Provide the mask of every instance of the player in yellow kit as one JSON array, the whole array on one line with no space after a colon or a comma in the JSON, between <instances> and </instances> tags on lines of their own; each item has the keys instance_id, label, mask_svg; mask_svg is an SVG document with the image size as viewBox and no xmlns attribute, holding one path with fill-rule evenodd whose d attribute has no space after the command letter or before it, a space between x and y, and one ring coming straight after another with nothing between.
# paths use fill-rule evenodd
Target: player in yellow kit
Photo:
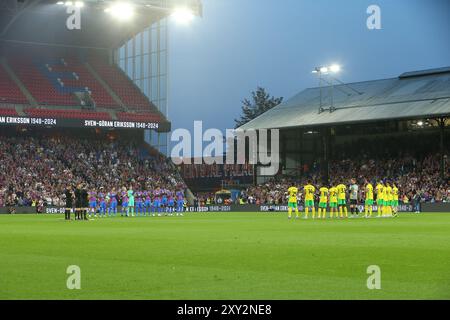
<instances>
[{"instance_id":1,"label":"player in yellow kit","mask_svg":"<svg viewBox=\"0 0 450 320\"><path fill-rule=\"evenodd\" d=\"M392 204L393 215L396 216L397 216L398 212L399 200L399 191L396 185L393 182L392 193L393 197Z\"/></svg>"},{"instance_id":2,"label":"player in yellow kit","mask_svg":"<svg viewBox=\"0 0 450 320\"><path fill-rule=\"evenodd\" d=\"M384 185L382 181L380 180L376 187L377 201L377 207L378 217L380 217L383 215L384 197Z\"/></svg>"},{"instance_id":3,"label":"player in yellow kit","mask_svg":"<svg viewBox=\"0 0 450 320\"><path fill-rule=\"evenodd\" d=\"M315 188L312 184L312 180L308 180L308 184L304 186L305 207L305 217L307 220L309 212L310 208L312 212L312 217L315 218L315 213L314 198Z\"/></svg>"},{"instance_id":4,"label":"player in yellow kit","mask_svg":"<svg viewBox=\"0 0 450 320\"><path fill-rule=\"evenodd\" d=\"M347 187L343 184L340 184L336 187L338 191L338 203L340 216L342 219L344 215L347 219L348 217L348 211L346 203L346 191Z\"/></svg>"},{"instance_id":5,"label":"player in yellow kit","mask_svg":"<svg viewBox=\"0 0 450 320\"><path fill-rule=\"evenodd\" d=\"M392 204L393 198L392 191L392 187L391 187L389 182L386 182L386 186L384 190L384 204L385 214L389 216L392 216Z\"/></svg>"},{"instance_id":6,"label":"player in yellow kit","mask_svg":"<svg viewBox=\"0 0 450 320\"><path fill-rule=\"evenodd\" d=\"M329 189L327 187L323 187L319 189L320 195L318 212L318 216L319 220L321 218L325 219L326 217L327 204L328 200Z\"/></svg>"},{"instance_id":7,"label":"player in yellow kit","mask_svg":"<svg viewBox=\"0 0 450 320\"><path fill-rule=\"evenodd\" d=\"M373 187L371 183L366 179L365 182L365 218L372 217L373 205Z\"/></svg>"},{"instance_id":8,"label":"player in yellow kit","mask_svg":"<svg viewBox=\"0 0 450 320\"><path fill-rule=\"evenodd\" d=\"M330 218L333 218L334 213L336 213L336 218L338 218L338 213L337 209L338 205L338 198L337 200L338 191L336 187L332 187L330 188L329 189L329 200L330 214Z\"/></svg>"},{"instance_id":9,"label":"player in yellow kit","mask_svg":"<svg viewBox=\"0 0 450 320\"><path fill-rule=\"evenodd\" d=\"M292 187L288 188L288 218L291 219L292 215L292 210L295 209L296 217L297 218L299 217L299 213L297 204L297 200L298 188L294 186L290 186Z\"/></svg>"}]
</instances>

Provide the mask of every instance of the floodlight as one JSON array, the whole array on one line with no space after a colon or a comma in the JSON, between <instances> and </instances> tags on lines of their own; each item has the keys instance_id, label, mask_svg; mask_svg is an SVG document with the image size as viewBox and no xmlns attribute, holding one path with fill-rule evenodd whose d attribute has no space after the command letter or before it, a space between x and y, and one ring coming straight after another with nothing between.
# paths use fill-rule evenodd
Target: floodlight
<instances>
[{"instance_id":1,"label":"floodlight","mask_svg":"<svg viewBox=\"0 0 450 320\"><path fill-rule=\"evenodd\" d=\"M110 14L119 20L128 20L132 18L134 14L134 10L133 6L129 3L125 2L120 2L114 4L110 7L104 10L106 12Z\"/></svg>"},{"instance_id":2,"label":"floodlight","mask_svg":"<svg viewBox=\"0 0 450 320\"><path fill-rule=\"evenodd\" d=\"M80 8L83 7L84 7L84 2L82 1L76 1L75 4L75 6Z\"/></svg>"},{"instance_id":3,"label":"floodlight","mask_svg":"<svg viewBox=\"0 0 450 320\"><path fill-rule=\"evenodd\" d=\"M58 0L57 5L64 5L64 2L63 1L59 1Z\"/></svg>"},{"instance_id":4,"label":"floodlight","mask_svg":"<svg viewBox=\"0 0 450 320\"><path fill-rule=\"evenodd\" d=\"M194 13L189 9L185 7L174 8L172 15L170 16L178 23L182 24L186 24L190 22L194 19Z\"/></svg>"},{"instance_id":5,"label":"floodlight","mask_svg":"<svg viewBox=\"0 0 450 320\"><path fill-rule=\"evenodd\" d=\"M329 68L327 67L320 67L320 72L323 73L327 73L329 70Z\"/></svg>"},{"instance_id":6,"label":"floodlight","mask_svg":"<svg viewBox=\"0 0 450 320\"><path fill-rule=\"evenodd\" d=\"M73 4L73 2L71 1L66 1L64 4L67 6L72 6Z\"/></svg>"},{"instance_id":7,"label":"floodlight","mask_svg":"<svg viewBox=\"0 0 450 320\"><path fill-rule=\"evenodd\" d=\"M417 122L417 125L420 126L420 127L424 125L424 122L420 120L420 121Z\"/></svg>"},{"instance_id":8,"label":"floodlight","mask_svg":"<svg viewBox=\"0 0 450 320\"><path fill-rule=\"evenodd\" d=\"M335 73L340 71L340 66L336 64L334 64L329 67L330 71Z\"/></svg>"}]
</instances>

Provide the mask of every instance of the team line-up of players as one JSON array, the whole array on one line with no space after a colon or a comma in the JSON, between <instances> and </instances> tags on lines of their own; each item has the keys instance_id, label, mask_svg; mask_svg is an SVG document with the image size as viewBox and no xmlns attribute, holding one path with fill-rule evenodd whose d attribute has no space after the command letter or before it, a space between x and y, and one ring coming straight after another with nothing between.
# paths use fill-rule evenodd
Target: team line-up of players
<instances>
[{"instance_id":1,"label":"team line-up of players","mask_svg":"<svg viewBox=\"0 0 450 320\"><path fill-rule=\"evenodd\" d=\"M184 193L181 191L177 191L174 196L170 191L164 192L136 191L123 189L122 193L118 193L114 190L106 194L99 192L99 193L92 191L88 193L88 208L86 208L89 216L97 216L98 211L99 217L116 216L118 212L118 196L121 196L121 216L126 216L153 215L165 213L173 214L175 211L177 215L182 215L185 206Z\"/></svg>"},{"instance_id":2,"label":"team line-up of players","mask_svg":"<svg viewBox=\"0 0 450 320\"><path fill-rule=\"evenodd\" d=\"M337 217L344 218L348 218L347 200L347 190L348 190L350 201L350 208L352 216L358 215L357 204L358 206L358 194L359 188L356 184L356 180L352 179L349 188L344 184L340 184L336 186L320 187L319 192L318 218L326 219L327 207L331 208L329 218ZM375 189L376 193L377 217L385 217L396 216L398 212L398 204L399 191L394 183L379 181ZM310 179L307 184L303 188L303 193L305 204L304 218L308 218L310 209L312 213L312 218L315 218L316 214L314 199L316 189L313 185ZM365 197L365 211L364 218L372 218L374 201L374 189L372 184L366 179L364 185ZM299 216L299 211L297 206L299 189L292 185L288 190L288 218L292 218L292 211L295 210L297 219Z\"/></svg>"}]
</instances>

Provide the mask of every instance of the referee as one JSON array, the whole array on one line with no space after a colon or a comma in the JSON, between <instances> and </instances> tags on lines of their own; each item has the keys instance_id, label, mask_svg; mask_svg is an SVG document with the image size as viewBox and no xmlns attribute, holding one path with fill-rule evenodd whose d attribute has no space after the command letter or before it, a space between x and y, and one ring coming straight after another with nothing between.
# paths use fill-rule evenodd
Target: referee
<instances>
[{"instance_id":1,"label":"referee","mask_svg":"<svg viewBox=\"0 0 450 320\"><path fill-rule=\"evenodd\" d=\"M83 204L82 197L82 186L80 182L77 187L74 193L75 195L75 220L81 220L81 212Z\"/></svg>"},{"instance_id":2,"label":"referee","mask_svg":"<svg viewBox=\"0 0 450 320\"><path fill-rule=\"evenodd\" d=\"M356 185L356 181L353 177L351 180L351 184L349 189L350 197L350 209L352 217L354 217L355 213L358 217L358 211L357 207L358 201L358 194L359 188L357 184Z\"/></svg>"},{"instance_id":3,"label":"referee","mask_svg":"<svg viewBox=\"0 0 450 320\"><path fill-rule=\"evenodd\" d=\"M65 209L65 220L71 220L70 215L71 211L73 207L73 198L72 189L70 185L68 185L65 191L66 204Z\"/></svg>"},{"instance_id":4,"label":"referee","mask_svg":"<svg viewBox=\"0 0 450 320\"><path fill-rule=\"evenodd\" d=\"M87 220L88 220L87 216L87 212L89 205L88 196L88 192L86 188L86 185L83 185L81 191L81 195L82 201L81 199L82 211L82 219Z\"/></svg>"}]
</instances>

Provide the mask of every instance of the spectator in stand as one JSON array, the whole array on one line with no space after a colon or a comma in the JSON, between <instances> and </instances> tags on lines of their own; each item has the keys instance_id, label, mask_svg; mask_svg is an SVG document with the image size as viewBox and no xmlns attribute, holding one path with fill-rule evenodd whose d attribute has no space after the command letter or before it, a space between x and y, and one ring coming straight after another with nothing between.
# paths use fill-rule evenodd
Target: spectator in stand
<instances>
[{"instance_id":1,"label":"spectator in stand","mask_svg":"<svg viewBox=\"0 0 450 320\"><path fill-rule=\"evenodd\" d=\"M446 202L450 201L450 190L447 181L440 179L440 154L435 154L426 157L421 160L416 159L410 156L405 156L400 159L379 160L371 159L360 160L358 161L348 159L335 161L331 162L330 166L333 183L340 183L349 184L352 177L356 175L358 184L363 185L365 177L370 181L376 179L389 178L394 182L399 189L400 193L399 199L412 199L417 194L420 202ZM281 176L277 176L262 184L250 187L241 192L241 197L245 199L247 203L274 204L287 204L286 191L291 185L296 185L301 187L306 184L307 176L311 177L314 185L321 187L320 168L308 172L304 177L297 179L291 177Z\"/></svg>"},{"instance_id":2,"label":"spectator in stand","mask_svg":"<svg viewBox=\"0 0 450 320\"><path fill-rule=\"evenodd\" d=\"M186 187L178 171L171 161L162 155L152 156L141 156L139 146L133 144L109 141L105 139L89 140L67 136L22 136L18 137L2 136L0 140L0 198L3 205L12 206L37 206L39 211L41 206L65 206L64 193L68 181L76 185L82 182L91 191L109 190L113 188L119 189L131 182L135 190L154 190L158 188L174 194L178 191L184 191Z\"/></svg>"}]
</instances>

